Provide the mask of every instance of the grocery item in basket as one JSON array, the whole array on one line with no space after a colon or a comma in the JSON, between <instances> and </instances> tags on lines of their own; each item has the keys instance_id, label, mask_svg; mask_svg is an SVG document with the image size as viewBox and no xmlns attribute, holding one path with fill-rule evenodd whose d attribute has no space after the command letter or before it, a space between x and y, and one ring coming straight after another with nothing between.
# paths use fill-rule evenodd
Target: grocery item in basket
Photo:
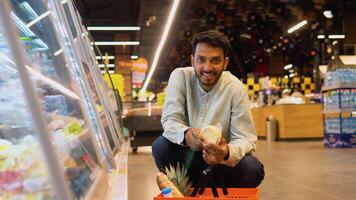
<instances>
[{"instance_id":1,"label":"grocery item in basket","mask_svg":"<svg viewBox=\"0 0 356 200\"><path fill-rule=\"evenodd\" d=\"M184 196L179 190L168 178L164 173L160 172L158 172L156 176L156 180L160 190L161 190L167 187L171 188L172 192L172 196L175 197L184 197Z\"/></svg>"},{"instance_id":2,"label":"grocery item in basket","mask_svg":"<svg viewBox=\"0 0 356 200\"><path fill-rule=\"evenodd\" d=\"M171 165L170 166L165 168L165 172L168 178L179 190L184 196L190 196L191 193L193 189L192 189L190 181L189 183L189 178L187 174L187 171L183 164L182 163L181 167L179 161L176 167L175 167Z\"/></svg>"},{"instance_id":3,"label":"grocery item in basket","mask_svg":"<svg viewBox=\"0 0 356 200\"><path fill-rule=\"evenodd\" d=\"M220 141L222 137L221 131L221 127L215 126L210 126L212 125L204 127L201 130L201 136L204 138L205 142L213 144L218 144Z\"/></svg>"}]
</instances>

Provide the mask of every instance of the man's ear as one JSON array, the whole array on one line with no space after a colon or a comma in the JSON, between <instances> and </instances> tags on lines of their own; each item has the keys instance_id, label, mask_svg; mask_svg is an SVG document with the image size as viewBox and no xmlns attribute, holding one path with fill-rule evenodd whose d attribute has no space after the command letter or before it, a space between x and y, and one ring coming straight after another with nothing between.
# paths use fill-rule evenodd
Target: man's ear
<instances>
[{"instance_id":1,"label":"man's ear","mask_svg":"<svg viewBox=\"0 0 356 200\"><path fill-rule=\"evenodd\" d=\"M225 57L224 62L224 68L222 69L226 70L227 67L229 62L229 57Z\"/></svg>"},{"instance_id":2,"label":"man's ear","mask_svg":"<svg viewBox=\"0 0 356 200\"><path fill-rule=\"evenodd\" d=\"M194 66L194 55L193 54L189 55L191 56L191 65Z\"/></svg>"}]
</instances>

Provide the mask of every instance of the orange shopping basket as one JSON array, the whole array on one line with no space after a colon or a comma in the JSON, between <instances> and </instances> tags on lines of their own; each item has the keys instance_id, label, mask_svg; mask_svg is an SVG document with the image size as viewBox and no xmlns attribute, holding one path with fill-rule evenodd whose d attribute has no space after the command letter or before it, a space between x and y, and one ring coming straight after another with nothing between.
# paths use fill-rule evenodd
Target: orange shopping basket
<instances>
[{"instance_id":1,"label":"orange shopping basket","mask_svg":"<svg viewBox=\"0 0 356 200\"><path fill-rule=\"evenodd\" d=\"M213 194L211 188L205 188L204 193L195 197L163 197L162 194L158 195L159 196L154 197L154 200L195 200L199 199L206 200L258 200L259 198L259 189L257 188L228 188L228 195L224 195L221 189L217 189L219 196L220 197L213 197Z\"/></svg>"}]
</instances>

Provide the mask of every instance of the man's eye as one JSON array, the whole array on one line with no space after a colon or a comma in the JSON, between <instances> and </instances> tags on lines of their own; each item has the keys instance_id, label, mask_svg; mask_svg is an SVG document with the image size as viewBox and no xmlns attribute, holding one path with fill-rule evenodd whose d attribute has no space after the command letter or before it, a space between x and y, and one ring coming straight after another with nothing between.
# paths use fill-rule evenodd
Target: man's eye
<instances>
[{"instance_id":1,"label":"man's eye","mask_svg":"<svg viewBox=\"0 0 356 200\"><path fill-rule=\"evenodd\" d=\"M214 64L218 64L222 61L219 59L213 59L212 62Z\"/></svg>"},{"instance_id":2,"label":"man's eye","mask_svg":"<svg viewBox=\"0 0 356 200\"><path fill-rule=\"evenodd\" d=\"M197 58L197 62L201 63L205 62L205 59L203 58Z\"/></svg>"}]
</instances>

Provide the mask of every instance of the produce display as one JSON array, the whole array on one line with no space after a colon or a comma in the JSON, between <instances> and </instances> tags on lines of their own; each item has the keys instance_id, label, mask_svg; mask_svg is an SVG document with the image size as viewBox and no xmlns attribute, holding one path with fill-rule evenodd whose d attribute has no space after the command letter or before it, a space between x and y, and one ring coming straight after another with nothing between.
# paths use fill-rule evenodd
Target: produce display
<instances>
[{"instance_id":1,"label":"produce display","mask_svg":"<svg viewBox=\"0 0 356 200\"><path fill-rule=\"evenodd\" d=\"M40 158L42 157L40 149L36 137L29 135L21 139L18 143L14 143L8 140L0 139L0 199L5 200L15 199L28 200L52 199L53 195L51 191L45 164Z\"/></svg>"}]
</instances>

